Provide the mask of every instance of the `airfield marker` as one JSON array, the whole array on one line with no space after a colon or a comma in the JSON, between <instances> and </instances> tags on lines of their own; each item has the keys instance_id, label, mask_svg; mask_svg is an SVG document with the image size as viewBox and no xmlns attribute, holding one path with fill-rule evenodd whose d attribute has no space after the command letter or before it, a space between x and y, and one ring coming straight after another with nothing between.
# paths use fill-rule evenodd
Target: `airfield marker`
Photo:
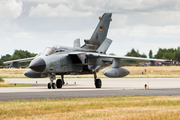
<instances>
[{"instance_id":1,"label":"airfield marker","mask_svg":"<svg viewBox=\"0 0 180 120\"><path fill-rule=\"evenodd\" d=\"M151 73L152 75L153 71L151 68Z\"/></svg>"},{"instance_id":2,"label":"airfield marker","mask_svg":"<svg viewBox=\"0 0 180 120\"><path fill-rule=\"evenodd\" d=\"M147 84L145 84L145 91L147 88Z\"/></svg>"}]
</instances>

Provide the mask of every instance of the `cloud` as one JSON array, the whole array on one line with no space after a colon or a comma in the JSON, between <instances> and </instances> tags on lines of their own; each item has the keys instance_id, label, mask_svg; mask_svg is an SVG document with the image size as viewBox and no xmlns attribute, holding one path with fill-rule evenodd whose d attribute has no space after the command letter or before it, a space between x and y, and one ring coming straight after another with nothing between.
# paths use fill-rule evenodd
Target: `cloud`
<instances>
[{"instance_id":1,"label":"cloud","mask_svg":"<svg viewBox=\"0 0 180 120\"><path fill-rule=\"evenodd\" d=\"M119 10L125 10L130 11L139 10L143 10L154 11L159 9L160 10L170 10L168 9L175 10L180 10L180 1L176 0L102 0L82 0L23 0L21 1L29 2L42 3L55 4L59 3L60 4L64 4L72 7L75 9L82 9L80 10L87 9L95 11L94 10L94 9L102 11L103 10L109 11L113 11L120 12Z\"/></svg>"},{"instance_id":2,"label":"cloud","mask_svg":"<svg viewBox=\"0 0 180 120\"><path fill-rule=\"evenodd\" d=\"M2 19L6 19L6 20L10 19L14 19L20 16L22 12L22 5L23 5L21 1L17 2L16 0L1 0L0 3L0 20Z\"/></svg>"},{"instance_id":3,"label":"cloud","mask_svg":"<svg viewBox=\"0 0 180 120\"><path fill-rule=\"evenodd\" d=\"M77 16L77 17L81 16L86 17L93 15L92 12L86 12L80 11L76 11L71 8L71 6L67 6L63 4L59 4L58 6L53 8L54 7L50 7L47 3L42 4L40 2L35 8L33 5L29 11L29 17L38 17L36 18L43 17L68 17Z\"/></svg>"},{"instance_id":4,"label":"cloud","mask_svg":"<svg viewBox=\"0 0 180 120\"><path fill-rule=\"evenodd\" d=\"M24 2L28 2L41 3L69 3L71 1L67 0L20 0Z\"/></svg>"},{"instance_id":5,"label":"cloud","mask_svg":"<svg viewBox=\"0 0 180 120\"><path fill-rule=\"evenodd\" d=\"M13 36L16 38L24 38L22 39L34 38L28 34L30 33L24 32L18 32L20 33L15 33Z\"/></svg>"},{"instance_id":6,"label":"cloud","mask_svg":"<svg viewBox=\"0 0 180 120\"><path fill-rule=\"evenodd\" d=\"M84 44L83 39L89 39L93 32L98 22L98 17L107 12L113 12L112 19L107 37L114 41L109 50L109 52L115 52L113 53L124 55L133 48L138 49L142 52L148 53L151 48L153 51L158 50L158 47L165 47L167 48L172 47L176 48L180 37L180 1L176 0L0 0L0 20L3 19L0 23L0 32L3 33L0 38L1 43L2 41L1 47L6 46L11 46L7 48L7 50L12 49L23 48L35 52L41 51L45 46L56 44L69 45L70 42L73 43L73 40L80 37L83 44ZM5 50L0 52L8 53ZM35 44L36 42L36 47L31 47ZM21 11L23 6L23 12ZM11 19L17 19L15 20L10 20ZM6 45L5 43L9 41Z\"/></svg>"},{"instance_id":7,"label":"cloud","mask_svg":"<svg viewBox=\"0 0 180 120\"><path fill-rule=\"evenodd\" d=\"M145 12L149 11L149 12L158 10L162 11L171 10L179 10L180 8L180 1L176 0L170 0L172 1L166 0L149 0L151 1L147 0L110 0L106 6L107 7L111 8L112 9L117 11L115 12L125 11L129 11L140 12L147 11Z\"/></svg>"}]
</instances>

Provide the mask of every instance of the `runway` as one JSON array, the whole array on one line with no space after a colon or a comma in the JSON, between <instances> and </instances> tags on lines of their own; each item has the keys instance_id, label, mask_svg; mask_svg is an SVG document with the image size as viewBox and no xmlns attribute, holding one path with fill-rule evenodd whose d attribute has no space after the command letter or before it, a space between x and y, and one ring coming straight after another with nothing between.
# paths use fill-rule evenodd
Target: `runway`
<instances>
[{"instance_id":1,"label":"runway","mask_svg":"<svg viewBox=\"0 0 180 120\"><path fill-rule=\"evenodd\" d=\"M4 80L13 84L15 83L18 84L31 84L34 86L30 87L0 87L0 100L16 100L29 99L27 100L36 99L41 99L62 98L78 98L91 97L112 96L143 95L168 96L180 96L180 78L120 78L116 79L108 78L103 78L101 79L103 84L101 89L96 89L94 85L94 81L93 78L66 78L65 81L69 85L65 85L60 89L47 89L47 84L49 81L49 79L22 79L18 78L20 79L6 79ZM144 86L146 83L149 88L149 90L144 90Z\"/></svg>"}]
</instances>

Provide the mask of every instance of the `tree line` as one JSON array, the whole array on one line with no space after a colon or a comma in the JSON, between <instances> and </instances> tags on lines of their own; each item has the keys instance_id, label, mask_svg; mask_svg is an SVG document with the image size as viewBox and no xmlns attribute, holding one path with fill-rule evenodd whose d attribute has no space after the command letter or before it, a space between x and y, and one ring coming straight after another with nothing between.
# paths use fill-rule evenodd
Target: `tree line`
<instances>
[{"instance_id":1,"label":"tree line","mask_svg":"<svg viewBox=\"0 0 180 120\"><path fill-rule=\"evenodd\" d=\"M149 52L149 58L159 59L163 59L172 60L170 59L174 60L178 60L179 62L180 58L180 47L176 48L178 49L174 48L176 49L172 48L167 49L165 48L159 48L159 49L155 55L153 57L153 53L151 49ZM129 52L124 56L138 57L147 58L147 56L143 53L144 54L140 54L138 50L137 51L132 48L130 52Z\"/></svg>"},{"instance_id":2,"label":"tree line","mask_svg":"<svg viewBox=\"0 0 180 120\"><path fill-rule=\"evenodd\" d=\"M33 57L34 57L38 54L28 52L26 49L26 51L22 50L15 50L13 54L14 55L7 54L3 56L1 56L0 62L0 66L8 66L2 63L5 61L8 61L13 60L26 58ZM29 64L29 62L23 62L25 63L20 63L20 66L25 66Z\"/></svg>"}]
</instances>

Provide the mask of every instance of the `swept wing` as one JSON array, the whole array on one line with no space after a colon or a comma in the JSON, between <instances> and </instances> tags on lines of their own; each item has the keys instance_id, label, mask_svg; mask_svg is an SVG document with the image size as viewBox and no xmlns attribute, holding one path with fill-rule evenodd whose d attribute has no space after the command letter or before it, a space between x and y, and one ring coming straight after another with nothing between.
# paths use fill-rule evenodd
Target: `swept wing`
<instances>
[{"instance_id":1,"label":"swept wing","mask_svg":"<svg viewBox=\"0 0 180 120\"><path fill-rule=\"evenodd\" d=\"M86 53L86 56L91 57L99 58L97 57L102 58L108 58L119 59L134 60L148 61L152 61L165 62L172 62L170 60L156 59L145 58L135 57L120 56L106 55L106 54L92 53Z\"/></svg>"},{"instance_id":2,"label":"swept wing","mask_svg":"<svg viewBox=\"0 0 180 120\"><path fill-rule=\"evenodd\" d=\"M2 62L5 64L8 64L20 62L27 62L31 61L36 57L30 57L32 58L27 58L14 60Z\"/></svg>"}]
</instances>

